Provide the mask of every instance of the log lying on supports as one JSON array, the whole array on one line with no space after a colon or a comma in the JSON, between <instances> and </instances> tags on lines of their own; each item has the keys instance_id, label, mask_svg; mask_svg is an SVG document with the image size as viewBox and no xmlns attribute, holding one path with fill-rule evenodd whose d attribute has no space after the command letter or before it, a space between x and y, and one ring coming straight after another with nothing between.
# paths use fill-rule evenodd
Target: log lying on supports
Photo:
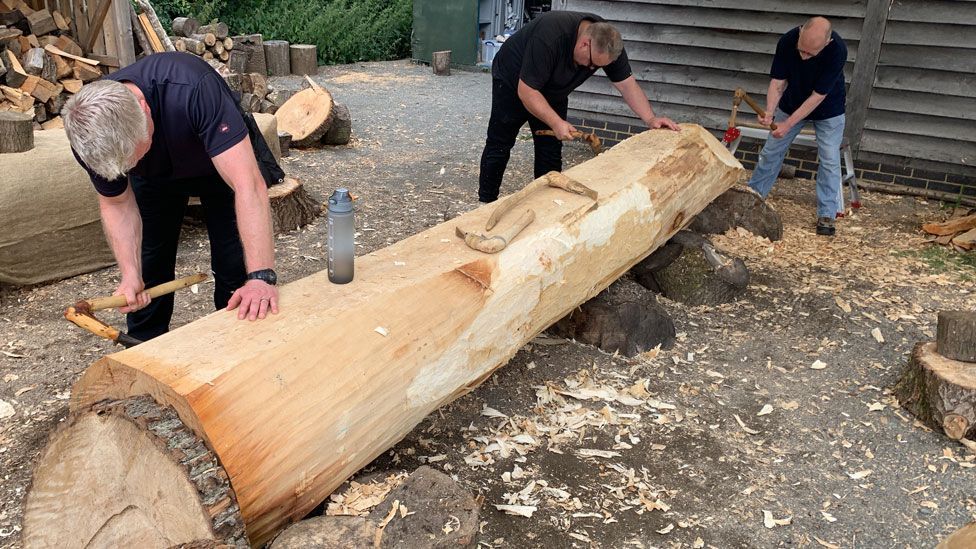
<instances>
[{"instance_id":1,"label":"log lying on supports","mask_svg":"<svg viewBox=\"0 0 976 549\"><path fill-rule=\"evenodd\" d=\"M73 388L70 406L73 422L109 420L91 408L104 399L127 399L147 394L161 404L171 406L189 429L206 442L228 475L250 543L261 545L288 523L302 518L347 478L408 434L427 414L476 388L538 333L599 292L660 245L740 177L742 167L706 129L686 124L681 132L651 130L628 139L601 155L566 171L567 176L597 191L600 201L547 186L527 196L520 207L535 209L538 218L501 252L491 255L472 250L454 235L456 226L483 227L494 206L485 206L357 260L356 279L346 285L331 285L325 270L281 287L281 313L253 323L239 321L234 313L220 311L136 347L107 356L91 366ZM40 460L26 506L23 535L27 547L41 536L69 547L104 527L135 537L148 528L171 544L190 541L195 532L179 531L166 520L150 521L140 506L153 501L157 485L134 482L115 498L100 493L99 457L125 451L132 440L107 435L78 440L71 451L88 453L85 462L63 460L60 452L49 449ZM174 508L208 517L213 512L204 496L190 493ZM52 520L52 510L69 507L86 510ZM153 474L184 476L176 466ZM501 231L513 220L506 215L498 224ZM132 474L148 461L128 464ZM187 478L173 478L172 483L186 485Z\"/></svg>"}]
</instances>

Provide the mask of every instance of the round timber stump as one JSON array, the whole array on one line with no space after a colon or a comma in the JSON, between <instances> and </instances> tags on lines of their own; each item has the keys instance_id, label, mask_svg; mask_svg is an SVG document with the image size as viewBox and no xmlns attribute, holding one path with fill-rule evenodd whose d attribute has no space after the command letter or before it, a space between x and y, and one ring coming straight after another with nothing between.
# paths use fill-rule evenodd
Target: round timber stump
<instances>
[{"instance_id":1,"label":"round timber stump","mask_svg":"<svg viewBox=\"0 0 976 549\"><path fill-rule=\"evenodd\" d=\"M15 112L6 111L0 113L0 153L16 153L29 151L34 147L33 124L33 117L29 115Z\"/></svg>"},{"instance_id":2,"label":"round timber stump","mask_svg":"<svg viewBox=\"0 0 976 549\"><path fill-rule=\"evenodd\" d=\"M968 311L945 311L938 314L937 329L937 352L944 357L955 360L969 362L976 362L976 312Z\"/></svg>"},{"instance_id":3,"label":"round timber stump","mask_svg":"<svg viewBox=\"0 0 976 549\"><path fill-rule=\"evenodd\" d=\"M172 408L161 406L147 395L120 400L102 401L86 411L72 414L54 434L40 457L26 503L23 524L23 542L26 547L166 547L208 540L237 547L247 547L243 520L226 472L205 442L183 423Z\"/></svg>"},{"instance_id":4,"label":"round timber stump","mask_svg":"<svg viewBox=\"0 0 976 549\"><path fill-rule=\"evenodd\" d=\"M308 44L292 44L290 47L290 64L291 74L298 75L308 75L313 76L317 74L317 46Z\"/></svg>"},{"instance_id":5,"label":"round timber stump","mask_svg":"<svg viewBox=\"0 0 976 549\"><path fill-rule=\"evenodd\" d=\"M268 72L269 76L285 76L291 74L289 43L283 40L266 40L263 44Z\"/></svg>"},{"instance_id":6,"label":"round timber stump","mask_svg":"<svg viewBox=\"0 0 976 549\"><path fill-rule=\"evenodd\" d=\"M912 353L906 370L896 386L895 393L901 405L910 411L921 421L933 429L944 431L949 438L956 440L976 436L976 364L946 358L936 352L936 342L924 342L916 345Z\"/></svg>"},{"instance_id":7,"label":"round timber stump","mask_svg":"<svg viewBox=\"0 0 976 549\"><path fill-rule=\"evenodd\" d=\"M334 108L333 119L329 129L322 138L322 143L329 145L343 145L348 143L351 137L351 115L349 109L343 104L335 103Z\"/></svg>"}]
</instances>

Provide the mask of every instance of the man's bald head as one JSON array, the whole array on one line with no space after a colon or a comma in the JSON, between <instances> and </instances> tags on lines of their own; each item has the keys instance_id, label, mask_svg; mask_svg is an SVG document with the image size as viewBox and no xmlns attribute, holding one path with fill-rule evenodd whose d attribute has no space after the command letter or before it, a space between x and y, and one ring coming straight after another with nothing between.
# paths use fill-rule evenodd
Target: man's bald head
<instances>
[{"instance_id":1,"label":"man's bald head","mask_svg":"<svg viewBox=\"0 0 976 549\"><path fill-rule=\"evenodd\" d=\"M821 52L831 40L832 32L832 27L830 21L823 17L812 17L805 22L800 30L799 39L797 47L802 58L807 59L814 57Z\"/></svg>"}]
</instances>

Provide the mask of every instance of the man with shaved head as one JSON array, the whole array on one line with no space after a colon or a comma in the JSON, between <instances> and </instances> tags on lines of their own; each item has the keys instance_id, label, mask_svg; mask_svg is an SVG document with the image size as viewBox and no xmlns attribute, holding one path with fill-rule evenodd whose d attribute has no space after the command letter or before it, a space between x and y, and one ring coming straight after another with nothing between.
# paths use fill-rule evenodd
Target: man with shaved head
<instances>
[{"instance_id":1,"label":"man with shaved head","mask_svg":"<svg viewBox=\"0 0 976 549\"><path fill-rule=\"evenodd\" d=\"M842 211L840 192L841 179L840 150L845 124L845 84L843 71L847 56L847 46L825 17L813 17L800 26L787 32L779 39L772 65L766 103L766 116L758 118L761 124L768 125L775 120L778 129L772 131L762 150L755 170L748 184L765 198L775 182L788 149L807 121L814 125L818 146L819 166L816 178L817 208L816 234L830 236L835 234L834 220L837 213Z\"/></svg>"}]
</instances>

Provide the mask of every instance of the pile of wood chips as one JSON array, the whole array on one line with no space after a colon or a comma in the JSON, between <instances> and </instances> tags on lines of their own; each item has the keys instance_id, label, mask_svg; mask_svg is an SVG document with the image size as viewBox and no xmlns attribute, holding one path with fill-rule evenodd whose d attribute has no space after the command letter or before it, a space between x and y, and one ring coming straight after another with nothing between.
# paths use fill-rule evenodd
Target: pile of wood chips
<instances>
[{"instance_id":1,"label":"pile of wood chips","mask_svg":"<svg viewBox=\"0 0 976 549\"><path fill-rule=\"evenodd\" d=\"M949 220L939 223L930 223L923 225L922 229L926 233L934 236L929 241L942 245L950 246L959 251L970 251L976 248L976 210L968 211L958 209Z\"/></svg>"},{"instance_id":2,"label":"pile of wood chips","mask_svg":"<svg viewBox=\"0 0 976 549\"><path fill-rule=\"evenodd\" d=\"M103 76L102 65L96 56L83 56L83 50L70 34L71 20L57 11L31 9L23 0L0 0L0 93L0 111L15 111L33 116L36 126L45 129L63 127L59 115L62 107L69 97L80 90L83 84Z\"/></svg>"}]
</instances>

